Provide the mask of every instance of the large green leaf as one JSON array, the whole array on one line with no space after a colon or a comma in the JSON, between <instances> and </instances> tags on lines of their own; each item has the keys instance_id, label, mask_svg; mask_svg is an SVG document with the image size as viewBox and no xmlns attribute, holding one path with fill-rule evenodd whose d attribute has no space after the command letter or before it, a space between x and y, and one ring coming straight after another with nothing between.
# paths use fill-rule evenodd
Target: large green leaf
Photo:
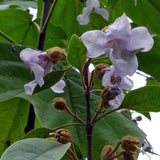
<instances>
[{"instance_id":1,"label":"large green leaf","mask_svg":"<svg viewBox=\"0 0 160 160\"><path fill-rule=\"evenodd\" d=\"M139 64L139 70L143 71L148 74L155 78L156 80L160 82L160 62L159 64L160 60L160 56L159 52L160 48L160 38L159 36L155 36L157 37L154 37L154 45L152 49L148 52L147 53L143 52L141 52L137 53L138 60Z\"/></svg>"},{"instance_id":2,"label":"large green leaf","mask_svg":"<svg viewBox=\"0 0 160 160\"><path fill-rule=\"evenodd\" d=\"M136 111L145 112L159 112L160 110L160 86L148 86L138 89L134 90L130 92L126 96L121 106L125 108L131 109Z\"/></svg>"},{"instance_id":3,"label":"large green leaf","mask_svg":"<svg viewBox=\"0 0 160 160\"><path fill-rule=\"evenodd\" d=\"M87 57L86 56L87 49L86 48L82 41L80 40L78 36L74 34L71 38L69 42L69 47L68 52L67 59L71 65L72 65L81 71L82 71L83 66Z\"/></svg>"},{"instance_id":4,"label":"large green leaf","mask_svg":"<svg viewBox=\"0 0 160 160\"><path fill-rule=\"evenodd\" d=\"M24 135L24 129L26 126L28 117L29 103L26 101L22 99L18 98L14 98L4 102L0 102L0 140L1 138L0 145L0 156L4 150L10 145L14 142L21 139Z\"/></svg>"},{"instance_id":5,"label":"large green leaf","mask_svg":"<svg viewBox=\"0 0 160 160\"><path fill-rule=\"evenodd\" d=\"M120 3L122 8L127 15L128 16L137 24L142 26L146 26L152 33L156 34L160 34L160 29L159 31L160 26L160 22L159 24L160 18L160 10L159 10L156 8L160 5L160 1L153 2L155 1L151 0L137 0L137 5L135 5L135 0L120 0Z\"/></svg>"},{"instance_id":6,"label":"large green leaf","mask_svg":"<svg viewBox=\"0 0 160 160\"><path fill-rule=\"evenodd\" d=\"M12 9L8 10L0 10L0 33L1 31L0 38L0 42L8 42L8 38L7 40L6 37L9 37L19 44L23 44L27 46L34 47L36 47L37 43L38 33L38 29L34 22L32 22L32 17L28 12L21 10Z\"/></svg>"},{"instance_id":7,"label":"large green leaf","mask_svg":"<svg viewBox=\"0 0 160 160\"><path fill-rule=\"evenodd\" d=\"M29 68L19 59L19 51L24 47L11 44L1 44L0 48L3 52L1 54L1 62L3 62L3 68L1 68L0 73L1 77L0 82L3 86L0 90L0 101L4 101L11 98L15 97L19 97L25 99L33 104L37 118L42 126L51 129L55 128L62 125L78 122L74 118L69 115L66 111L59 111L52 107L52 100L56 97L62 97L65 99L68 106L72 112L76 112L85 122L86 117L85 100L84 95L84 91L82 86L80 77L79 73L74 70L70 70L65 74L64 78L66 85L65 89L63 94L57 94L48 89L31 96L25 94L23 87L25 83L30 81L35 77L31 77ZM99 120L95 127L93 131L93 153L94 160L99 159L101 151L105 144L110 144L115 146L118 140L127 135L131 135L139 138L142 143L145 136L143 132L137 127L137 125L121 113L113 113ZM84 129L80 126L71 126L67 127L72 132L73 140L81 150L84 157L86 157L87 153L86 146L86 134ZM92 107L91 115L93 116L99 104L99 95L92 93L91 98L91 109ZM16 76L16 81L14 80Z\"/></svg>"},{"instance_id":8,"label":"large green leaf","mask_svg":"<svg viewBox=\"0 0 160 160\"><path fill-rule=\"evenodd\" d=\"M59 160L63 157L65 153L68 149L70 147L70 143L64 145L57 142L52 141L44 139L37 138L33 138L31 139L26 139L15 143L6 150L3 154L1 158L1 160L7 160L28 159L35 160L33 159L42 160Z\"/></svg>"}]
</instances>

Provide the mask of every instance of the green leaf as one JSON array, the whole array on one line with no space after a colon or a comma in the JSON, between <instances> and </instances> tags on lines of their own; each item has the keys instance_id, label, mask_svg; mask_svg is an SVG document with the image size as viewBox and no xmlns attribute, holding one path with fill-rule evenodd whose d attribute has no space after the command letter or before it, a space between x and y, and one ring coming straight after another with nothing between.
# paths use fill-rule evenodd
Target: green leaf
<instances>
[{"instance_id":1,"label":"green leaf","mask_svg":"<svg viewBox=\"0 0 160 160\"><path fill-rule=\"evenodd\" d=\"M160 73L159 75L160 69L160 56L159 52L160 48L160 38L159 36L155 36L157 37L154 37L154 45L152 49L148 52L142 52L137 53L138 60L139 64L139 70L143 71L148 74L152 76L156 80L159 82L160 82Z\"/></svg>"},{"instance_id":2,"label":"green leaf","mask_svg":"<svg viewBox=\"0 0 160 160\"><path fill-rule=\"evenodd\" d=\"M160 29L159 31L160 26L160 22L159 24L160 18L160 11L156 8L160 5L160 1L158 1L155 3L153 3L153 0L152 1L148 0L137 0L137 4L136 6L134 0L120 0L120 2L121 6L124 11L134 22L135 23L142 26L146 26L149 30L150 31L155 34L160 34Z\"/></svg>"},{"instance_id":3,"label":"green leaf","mask_svg":"<svg viewBox=\"0 0 160 160\"><path fill-rule=\"evenodd\" d=\"M11 10L0 10L0 33L1 31L0 38L0 42L10 42L12 41L8 39L5 37L10 37L10 39L13 39L14 43L23 44L27 46L34 47L36 47L37 43L38 33L38 29L34 22L32 22L32 17L28 12L21 10L9 9Z\"/></svg>"},{"instance_id":4,"label":"green leaf","mask_svg":"<svg viewBox=\"0 0 160 160\"><path fill-rule=\"evenodd\" d=\"M49 160L60 160L63 156L70 146L70 143L64 145L50 140L35 138L30 138L32 139L27 139L19 141L15 143L6 150L3 154L1 158L1 160L11 160L24 159L28 159Z\"/></svg>"},{"instance_id":5,"label":"green leaf","mask_svg":"<svg viewBox=\"0 0 160 160\"><path fill-rule=\"evenodd\" d=\"M27 123L29 107L29 103L26 101L22 99L18 98L14 98L4 102L0 102L0 132L0 140L1 138L0 145L0 156L6 148L14 142L21 139L24 135L25 134L24 131L25 128Z\"/></svg>"},{"instance_id":6,"label":"green leaf","mask_svg":"<svg viewBox=\"0 0 160 160\"><path fill-rule=\"evenodd\" d=\"M144 87L131 91L126 95L124 100L121 106L123 108L131 109L136 111L139 112L159 112L160 110L160 86L147 86L145 87Z\"/></svg>"},{"instance_id":7,"label":"green leaf","mask_svg":"<svg viewBox=\"0 0 160 160\"><path fill-rule=\"evenodd\" d=\"M49 88L58 82L64 75L67 70L68 69L64 69L60 70L56 70L49 73L44 77L44 84L41 88L39 85L36 86L33 92L33 94L34 94Z\"/></svg>"},{"instance_id":8,"label":"green leaf","mask_svg":"<svg viewBox=\"0 0 160 160\"><path fill-rule=\"evenodd\" d=\"M49 136L50 130L46 128L38 128L34 129L27 133L23 138L23 139L32 138L45 138Z\"/></svg>"},{"instance_id":9,"label":"green leaf","mask_svg":"<svg viewBox=\"0 0 160 160\"><path fill-rule=\"evenodd\" d=\"M8 100L9 99L15 97L20 94L25 93L24 90L24 84L25 84L34 79L34 75L31 75L30 72L30 68L25 64L22 61L19 57L19 54L22 49L24 49L24 46L17 45L13 44L10 44L0 43L0 48L1 52L0 57L1 66L0 73L0 101Z\"/></svg>"},{"instance_id":10,"label":"green leaf","mask_svg":"<svg viewBox=\"0 0 160 160\"><path fill-rule=\"evenodd\" d=\"M0 6L0 10L5 9L9 9L13 7L14 6L16 6L16 8L24 10L28 9L29 7L36 8L36 6L37 6L35 1L27 1L13 0L15 1L11 0L13 1L9 0L4 0L1 4Z\"/></svg>"},{"instance_id":11,"label":"green leaf","mask_svg":"<svg viewBox=\"0 0 160 160\"><path fill-rule=\"evenodd\" d=\"M87 50L85 46L81 40L80 40L78 36L74 34L71 38L69 42L69 47L68 52L67 59L71 65L72 65L81 71L82 71L82 69L86 60L86 54Z\"/></svg>"}]
</instances>

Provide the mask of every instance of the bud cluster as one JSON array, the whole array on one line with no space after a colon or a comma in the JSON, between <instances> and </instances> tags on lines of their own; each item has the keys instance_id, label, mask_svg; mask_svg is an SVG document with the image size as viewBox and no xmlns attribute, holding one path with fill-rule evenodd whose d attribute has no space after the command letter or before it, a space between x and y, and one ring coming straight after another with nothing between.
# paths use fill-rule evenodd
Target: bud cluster
<instances>
[{"instance_id":1,"label":"bud cluster","mask_svg":"<svg viewBox=\"0 0 160 160\"><path fill-rule=\"evenodd\" d=\"M114 158L116 158L121 156L122 160L136 160L136 158L135 153L138 148L136 145L140 143L139 139L135 137L130 136L126 136L122 138L117 144L115 148L114 148L110 145L106 145L103 149L101 153L101 160L117 160ZM121 144L122 149L124 150L120 152L120 153L116 155L116 151Z\"/></svg>"}]
</instances>

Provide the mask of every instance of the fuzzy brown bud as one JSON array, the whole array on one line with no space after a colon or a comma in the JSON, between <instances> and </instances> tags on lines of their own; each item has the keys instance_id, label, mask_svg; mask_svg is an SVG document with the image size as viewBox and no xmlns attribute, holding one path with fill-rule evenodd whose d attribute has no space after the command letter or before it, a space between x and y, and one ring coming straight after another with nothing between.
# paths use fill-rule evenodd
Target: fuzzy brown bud
<instances>
[{"instance_id":1,"label":"fuzzy brown bud","mask_svg":"<svg viewBox=\"0 0 160 160\"><path fill-rule=\"evenodd\" d=\"M136 144L139 144L140 142L138 138L130 136L126 136L122 138L121 141L121 145L122 147L126 152L133 153L137 150L137 148Z\"/></svg>"},{"instance_id":2,"label":"fuzzy brown bud","mask_svg":"<svg viewBox=\"0 0 160 160\"><path fill-rule=\"evenodd\" d=\"M108 26L106 26L100 30L102 30L103 31L104 33L107 28L108 30Z\"/></svg>"},{"instance_id":3,"label":"fuzzy brown bud","mask_svg":"<svg viewBox=\"0 0 160 160\"><path fill-rule=\"evenodd\" d=\"M56 131L55 135L55 139L59 142L63 144L65 144L69 142L72 142L72 138L71 133L69 130L64 129L60 129Z\"/></svg>"},{"instance_id":4,"label":"fuzzy brown bud","mask_svg":"<svg viewBox=\"0 0 160 160\"><path fill-rule=\"evenodd\" d=\"M141 116L137 116L136 119L136 121L141 121L142 119L142 117Z\"/></svg>"},{"instance_id":5,"label":"fuzzy brown bud","mask_svg":"<svg viewBox=\"0 0 160 160\"><path fill-rule=\"evenodd\" d=\"M58 47L55 47L51 48L46 51L48 55L47 54L47 58L51 60L52 61L54 65L58 63L58 62L63 56L66 57L67 57L67 54L66 53L62 48Z\"/></svg>"},{"instance_id":6,"label":"fuzzy brown bud","mask_svg":"<svg viewBox=\"0 0 160 160\"><path fill-rule=\"evenodd\" d=\"M136 156L133 154L131 154L127 152L123 152L122 157L121 155L122 160L136 160Z\"/></svg>"},{"instance_id":7,"label":"fuzzy brown bud","mask_svg":"<svg viewBox=\"0 0 160 160\"><path fill-rule=\"evenodd\" d=\"M116 155L114 151L110 156L109 154L114 150L113 146L109 145L106 145L103 149L101 153L101 160L105 160L112 157ZM113 160L115 160L114 158ZM109 156L108 157L108 155L109 155Z\"/></svg>"},{"instance_id":8,"label":"fuzzy brown bud","mask_svg":"<svg viewBox=\"0 0 160 160\"><path fill-rule=\"evenodd\" d=\"M53 104L52 102L53 105L56 109L61 110L65 109L67 106L65 99L60 97L55 97L57 98L53 99Z\"/></svg>"},{"instance_id":9,"label":"fuzzy brown bud","mask_svg":"<svg viewBox=\"0 0 160 160\"><path fill-rule=\"evenodd\" d=\"M97 65L94 71L96 72L94 72L97 77L102 80L102 78L104 74L105 73L101 71L102 69L110 67L108 64L105 64L101 63Z\"/></svg>"}]
</instances>

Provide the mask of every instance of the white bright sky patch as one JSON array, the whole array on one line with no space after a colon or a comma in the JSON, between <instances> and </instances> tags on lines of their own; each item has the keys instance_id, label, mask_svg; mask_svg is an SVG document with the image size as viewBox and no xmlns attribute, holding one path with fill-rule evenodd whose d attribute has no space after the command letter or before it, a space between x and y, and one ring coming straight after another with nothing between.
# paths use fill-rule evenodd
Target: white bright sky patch
<instances>
[{"instance_id":1,"label":"white bright sky patch","mask_svg":"<svg viewBox=\"0 0 160 160\"><path fill-rule=\"evenodd\" d=\"M33 20L35 20L37 15L37 9L29 7L30 8L28 8L31 15L33 15L32 21Z\"/></svg>"}]
</instances>

